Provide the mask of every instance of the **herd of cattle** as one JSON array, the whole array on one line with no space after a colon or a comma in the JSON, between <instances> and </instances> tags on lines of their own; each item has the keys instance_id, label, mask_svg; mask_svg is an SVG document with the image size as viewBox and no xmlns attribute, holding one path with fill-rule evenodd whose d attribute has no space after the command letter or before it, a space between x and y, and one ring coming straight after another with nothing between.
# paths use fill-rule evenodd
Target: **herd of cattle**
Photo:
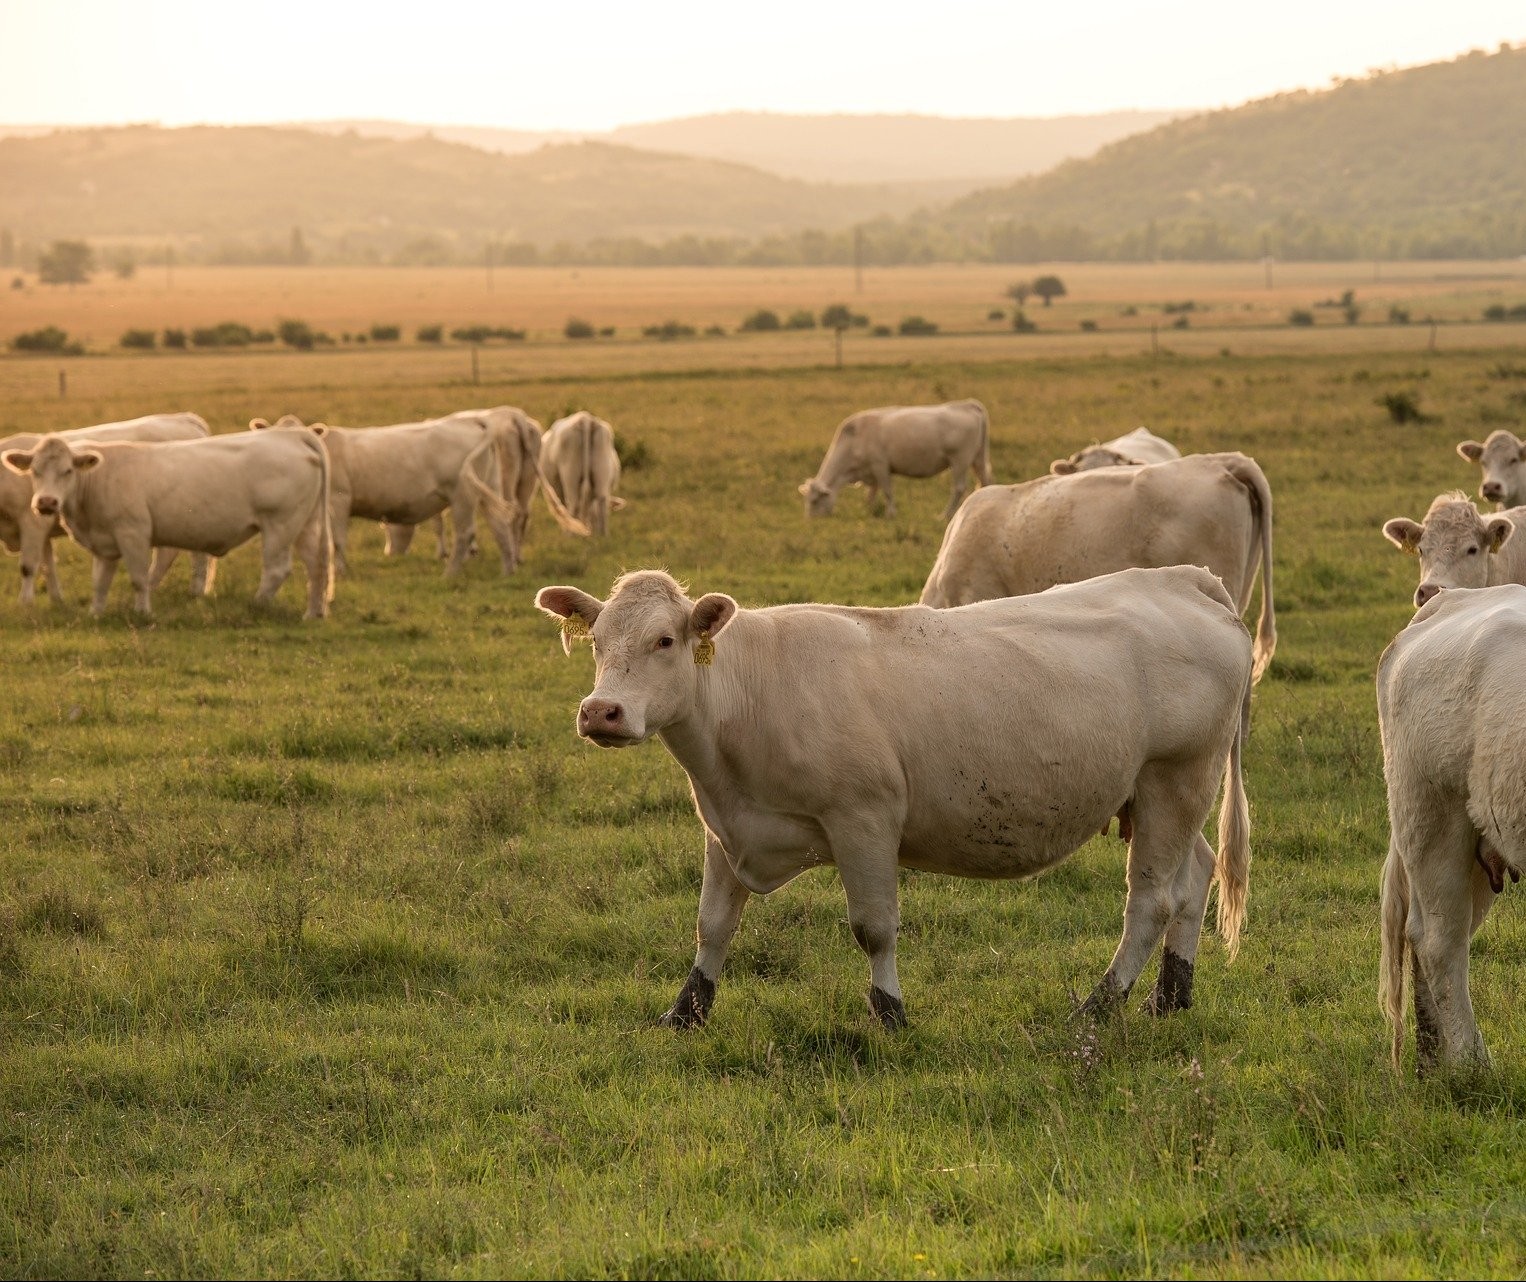
<instances>
[{"instance_id":1,"label":"herd of cattle","mask_svg":"<svg viewBox=\"0 0 1526 1282\"><path fill-rule=\"evenodd\" d=\"M594 642L595 687L578 709L578 733L601 747L629 747L657 734L688 774L707 838L694 964L664 1023L703 1024L746 901L827 862L842 876L853 935L871 960L870 1008L889 1026L905 1022L896 964L898 866L983 878L1029 877L1061 861L1115 820L1128 848L1123 937L1084 1009L1097 1015L1123 1001L1159 945L1163 960L1147 1008L1157 1015L1188 1007L1209 889L1218 884L1218 926L1233 957L1246 911L1251 833L1241 767L1252 693L1276 651L1271 489L1258 464L1240 452L1186 455L1144 428L1053 462L1049 474L1014 485L992 484L988 413L977 400L861 411L840 424L816 475L800 485L808 517L828 514L843 487L859 483L894 512L893 476L953 475L945 535L917 605L879 609L807 604L746 610L720 592L693 599L664 571L623 574L606 601L568 585L540 589L535 604L561 623L564 649L585 634ZM542 428L522 410L506 406L388 427L358 429L254 419L251 432L212 437L198 415L172 414L0 442L0 541L21 555L22 602L31 602L39 575L61 596L51 542L63 529L93 554L94 610L101 612L117 564L125 560L141 612L178 550L193 554L192 592L209 590L216 559L259 533L264 566L257 600L270 600L300 557L308 577L308 618L326 615L354 516L384 524L389 554L405 552L418 524L432 523L451 572L471 553L480 514L513 573L537 488L564 531L605 534L621 467L609 424L583 411ZM1468 994L1468 943L1506 879L1526 870L1526 689L1517 677L1526 637L1526 443L1502 430L1457 451L1483 468L1482 496L1504 510L1484 517L1461 492L1437 497L1421 522L1395 517L1382 533L1421 562L1415 617L1381 657L1377 688L1392 834L1382 885L1381 999L1401 1051L1406 958L1409 962L1420 1065L1485 1057ZM1253 641L1242 621L1259 569L1262 601ZM1216 851L1201 833L1223 782Z\"/></svg>"}]
</instances>

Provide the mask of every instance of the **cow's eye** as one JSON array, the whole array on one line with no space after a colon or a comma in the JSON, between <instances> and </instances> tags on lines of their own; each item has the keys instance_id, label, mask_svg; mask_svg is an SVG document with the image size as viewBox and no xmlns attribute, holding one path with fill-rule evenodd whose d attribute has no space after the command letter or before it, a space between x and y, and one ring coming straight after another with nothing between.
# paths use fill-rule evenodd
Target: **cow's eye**
<instances>
[{"instance_id":1,"label":"cow's eye","mask_svg":"<svg viewBox=\"0 0 1526 1282\"><path fill-rule=\"evenodd\" d=\"M664 635L658 641L659 648L668 649L674 645L674 637Z\"/></svg>"},{"instance_id":2,"label":"cow's eye","mask_svg":"<svg viewBox=\"0 0 1526 1282\"><path fill-rule=\"evenodd\" d=\"M1479 550L1477 546L1470 546L1467 550L1467 554L1471 556L1477 554Z\"/></svg>"}]
</instances>

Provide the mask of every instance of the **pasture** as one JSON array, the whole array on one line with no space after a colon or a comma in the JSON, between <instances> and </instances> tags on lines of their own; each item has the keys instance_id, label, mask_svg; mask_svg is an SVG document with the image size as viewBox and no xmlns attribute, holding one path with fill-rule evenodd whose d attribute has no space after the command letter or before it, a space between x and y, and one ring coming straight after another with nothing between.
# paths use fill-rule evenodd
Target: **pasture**
<instances>
[{"instance_id":1,"label":"pasture","mask_svg":"<svg viewBox=\"0 0 1526 1282\"><path fill-rule=\"evenodd\" d=\"M506 581L489 555L447 583L423 531L407 558L383 560L379 531L358 523L331 620L304 626L296 575L268 611L249 605L259 569L252 546L225 560L212 601L188 601L184 558L157 593L152 625L131 619L121 583L105 619L89 620L87 558L59 542L68 606L17 607L14 559L0 560L7 713L0 736L0 1270L8 1276L1518 1276L1526 1265L1526 1020L1512 1002L1526 954L1526 888L1510 888L1473 946L1473 998L1497 1068L1483 1075L1395 1078L1376 1000L1378 879L1388 836L1372 679L1379 652L1410 616L1416 566L1382 539L1380 525L1478 477L1452 445L1526 420L1526 354L1510 326L1428 350L1416 326L1404 351L1198 349L1011 350L1020 338L908 341L840 369L762 341L612 347L505 349L472 385L459 352L105 356L70 361L70 399L58 399L52 360L0 360L4 431L81 425L161 409L195 409L223 432L260 413L365 425L508 401L546 422L576 407L604 416L644 459L627 470L607 541L564 537L538 507L519 574ZM880 606L914 601L938 548L948 479L899 483L896 520L873 519L850 490L832 518L806 523L797 493L843 414L867 406L965 397L988 405L997 481L1025 480L1085 443L1145 424L1189 450L1242 449L1261 462L1275 493L1279 654L1256 694L1246 772L1253 822L1249 924L1237 962L1205 941L1193 1009L1156 1022L1137 1011L1153 967L1120 1017L1094 1031L1071 1017L1116 945L1123 904L1123 845L1103 837L1036 882L987 884L903 873L900 963L910 1029L886 1034L867 1012L867 964L850 935L836 874L818 870L748 907L707 1029L682 1035L653 1027L689 969L703 849L684 777L658 744L606 753L577 742L572 721L593 669L529 603L538 586L571 582L602 596L621 569L655 565L750 606L811 598ZM1429 421L1396 426L1376 399L1417 390ZM652 366L631 354L678 351L690 368Z\"/></svg>"}]
</instances>

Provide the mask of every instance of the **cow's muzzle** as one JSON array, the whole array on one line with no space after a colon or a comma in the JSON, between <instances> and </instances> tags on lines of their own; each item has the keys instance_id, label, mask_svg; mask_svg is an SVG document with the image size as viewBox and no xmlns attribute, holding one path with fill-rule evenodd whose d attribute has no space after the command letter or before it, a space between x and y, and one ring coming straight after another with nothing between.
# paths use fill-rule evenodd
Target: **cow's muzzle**
<instances>
[{"instance_id":1,"label":"cow's muzzle","mask_svg":"<svg viewBox=\"0 0 1526 1282\"><path fill-rule=\"evenodd\" d=\"M624 708L616 701L589 697L580 704L577 722L579 734L601 746L610 747L624 746L635 741L636 737L632 735L626 722Z\"/></svg>"},{"instance_id":2,"label":"cow's muzzle","mask_svg":"<svg viewBox=\"0 0 1526 1282\"><path fill-rule=\"evenodd\" d=\"M1482 484L1480 492L1482 497L1486 500L1493 502L1499 502L1503 500L1504 494L1504 485L1498 482L1492 481Z\"/></svg>"},{"instance_id":3,"label":"cow's muzzle","mask_svg":"<svg viewBox=\"0 0 1526 1282\"><path fill-rule=\"evenodd\" d=\"M37 515L52 517L58 514L60 506L58 499L54 497L38 495L34 497L32 504L33 510Z\"/></svg>"},{"instance_id":4,"label":"cow's muzzle","mask_svg":"<svg viewBox=\"0 0 1526 1282\"><path fill-rule=\"evenodd\" d=\"M1416 609L1421 608L1438 594L1442 589L1440 585L1426 582L1420 585L1415 592L1414 601Z\"/></svg>"}]
</instances>

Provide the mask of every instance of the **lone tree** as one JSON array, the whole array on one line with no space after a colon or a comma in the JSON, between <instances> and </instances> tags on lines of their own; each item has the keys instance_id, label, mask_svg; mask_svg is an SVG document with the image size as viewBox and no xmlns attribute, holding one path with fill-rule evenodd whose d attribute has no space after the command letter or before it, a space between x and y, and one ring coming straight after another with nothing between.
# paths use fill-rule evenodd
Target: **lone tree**
<instances>
[{"instance_id":1,"label":"lone tree","mask_svg":"<svg viewBox=\"0 0 1526 1282\"><path fill-rule=\"evenodd\" d=\"M1005 292L1006 296L1014 300L1020 312L1027 299L1033 292L1033 285L1027 281L1019 281L1009 286Z\"/></svg>"},{"instance_id":2,"label":"lone tree","mask_svg":"<svg viewBox=\"0 0 1526 1282\"><path fill-rule=\"evenodd\" d=\"M1046 307L1051 305L1053 298L1067 295L1066 287L1060 278L1055 275L1045 275L1037 278L1033 281L1032 288L1034 293L1042 298Z\"/></svg>"},{"instance_id":3,"label":"lone tree","mask_svg":"<svg viewBox=\"0 0 1526 1282\"><path fill-rule=\"evenodd\" d=\"M40 282L48 284L74 284L87 282L94 267L94 254L85 241L54 241L49 249L39 259L38 272Z\"/></svg>"}]
</instances>

